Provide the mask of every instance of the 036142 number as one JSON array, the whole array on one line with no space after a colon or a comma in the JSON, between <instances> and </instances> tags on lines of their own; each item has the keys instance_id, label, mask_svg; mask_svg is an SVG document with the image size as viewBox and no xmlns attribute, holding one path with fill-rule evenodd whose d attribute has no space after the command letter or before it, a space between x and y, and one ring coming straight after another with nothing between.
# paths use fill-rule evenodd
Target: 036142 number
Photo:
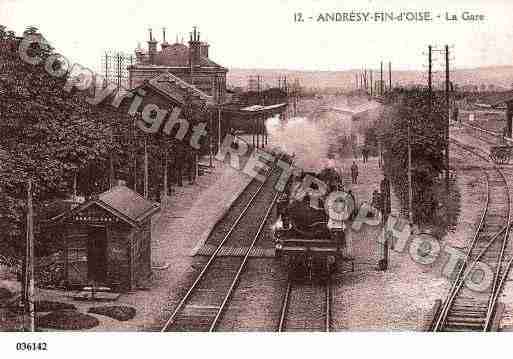
<instances>
[{"instance_id":1,"label":"036142 number","mask_svg":"<svg viewBox=\"0 0 513 359\"><path fill-rule=\"evenodd\" d=\"M19 351L46 351L47 349L47 343L45 342L18 342L16 345L16 350Z\"/></svg>"}]
</instances>

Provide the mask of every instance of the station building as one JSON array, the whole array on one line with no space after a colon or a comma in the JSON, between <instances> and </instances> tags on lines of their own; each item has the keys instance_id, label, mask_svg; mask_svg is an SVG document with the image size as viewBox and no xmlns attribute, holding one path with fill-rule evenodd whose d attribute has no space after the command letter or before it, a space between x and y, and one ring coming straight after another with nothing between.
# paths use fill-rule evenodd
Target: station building
<instances>
[{"instance_id":1,"label":"station building","mask_svg":"<svg viewBox=\"0 0 513 359\"><path fill-rule=\"evenodd\" d=\"M129 79L129 84L130 88L136 88L145 82L165 73L170 74L189 84L212 97L214 103L223 103L226 99L226 76L228 69L218 64L211 59L209 55L209 49L210 45L200 39L200 32L194 27L187 45L177 41L173 44L169 44L166 40L165 30L163 30L163 39L159 50L157 41L150 30L147 50L145 51L139 47L135 51L136 59L136 63L128 67Z\"/></svg>"}]
</instances>

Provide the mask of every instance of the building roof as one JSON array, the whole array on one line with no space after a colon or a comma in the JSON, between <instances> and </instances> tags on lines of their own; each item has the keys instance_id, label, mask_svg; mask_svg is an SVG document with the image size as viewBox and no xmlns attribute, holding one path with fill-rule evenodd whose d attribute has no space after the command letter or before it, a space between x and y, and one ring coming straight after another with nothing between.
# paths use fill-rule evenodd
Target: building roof
<instances>
[{"instance_id":1,"label":"building roof","mask_svg":"<svg viewBox=\"0 0 513 359\"><path fill-rule=\"evenodd\" d=\"M128 218L136 222L138 222L146 218L152 210L158 208L159 205L146 199L139 194L124 185L118 185L107 191L102 193L98 196L98 200L109 207L121 213Z\"/></svg>"},{"instance_id":2,"label":"building roof","mask_svg":"<svg viewBox=\"0 0 513 359\"><path fill-rule=\"evenodd\" d=\"M189 67L189 48L187 45L180 43L175 43L164 48L156 53L154 60L154 65L162 66L177 67ZM225 69L224 68L207 57L201 56L198 66L203 67L212 67L221 69Z\"/></svg>"},{"instance_id":3,"label":"building roof","mask_svg":"<svg viewBox=\"0 0 513 359\"><path fill-rule=\"evenodd\" d=\"M175 43L157 53L155 57L155 64L159 65L163 65L177 67L184 67L189 65L189 50L187 46L179 43Z\"/></svg>"},{"instance_id":4,"label":"building roof","mask_svg":"<svg viewBox=\"0 0 513 359\"><path fill-rule=\"evenodd\" d=\"M149 201L136 192L127 187L124 183L121 183L78 206L53 218L52 221L60 221L73 216L83 211L92 205L96 205L123 221L133 226L138 226L152 215L160 210L160 205L155 202Z\"/></svg>"},{"instance_id":5,"label":"building roof","mask_svg":"<svg viewBox=\"0 0 513 359\"><path fill-rule=\"evenodd\" d=\"M185 92L188 91L191 96L207 103L208 104L214 104L213 97L208 95L199 89L176 76L168 72L161 74L148 81L149 85L162 94L175 100L182 104L185 103Z\"/></svg>"},{"instance_id":6,"label":"building roof","mask_svg":"<svg viewBox=\"0 0 513 359\"><path fill-rule=\"evenodd\" d=\"M235 115L246 117L258 116L265 115L272 115L284 112L288 105L287 103L277 103L279 104L267 105L268 106L256 105L242 107L238 104L227 104L222 107L222 111L230 114Z\"/></svg>"}]
</instances>

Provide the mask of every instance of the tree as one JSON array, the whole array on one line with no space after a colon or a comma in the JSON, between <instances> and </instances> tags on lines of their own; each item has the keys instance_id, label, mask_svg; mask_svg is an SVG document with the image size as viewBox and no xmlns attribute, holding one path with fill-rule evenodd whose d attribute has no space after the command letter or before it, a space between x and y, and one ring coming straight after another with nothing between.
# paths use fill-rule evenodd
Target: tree
<instances>
[{"instance_id":1,"label":"tree","mask_svg":"<svg viewBox=\"0 0 513 359\"><path fill-rule=\"evenodd\" d=\"M96 175L103 179L108 172L105 165L112 147L109 143L106 129L113 124L129 121L126 115L110 107L102 106L93 107L85 101L85 95L79 92L64 92L65 78L54 78L47 74L42 65L33 66L22 61L14 49L0 52L0 68L3 75L0 79L2 98L0 102L0 147L5 153L0 170L0 233L9 238L17 238L23 233L24 223L25 183L30 177L34 182L35 202L39 204L64 197L72 191L73 179L76 169L82 174L79 178L90 178L88 170L93 163L97 170ZM49 56L52 50L34 48L33 51L41 51L42 56ZM86 192L91 183L84 180L82 189ZM11 41L8 34L3 41ZM115 148L122 147L116 143Z\"/></svg>"},{"instance_id":2,"label":"tree","mask_svg":"<svg viewBox=\"0 0 513 359\"><path fill-rule=\"evenodd\" d=\"M24 30L23 36L38 34L39 34L39 28L33 25L29 25L31 26L26 27L25 32Z\"/></svg>"},{"instance_id":3,"label":"tree","mask_svg":"<svg viewBox=\"0 0 513 359\"><path fill-rule=\"evenodd\" d=\"M403 90L399 88L386 96L386 107L381 118L379 133L380 140L384 148L384 171L391 181L392 186L404 209L408 208L408 126L411 125L411 142L413 170L412 169L413 185L414 218L417 223L433 223L437 221L435 209L439 203L443 202L443 198L439 198L437 188L439 176L445 168L443 150L446 144L444 135L446 115L443 92L433 92L431 101L426 89Z\"/></svg>"}]
</instances>

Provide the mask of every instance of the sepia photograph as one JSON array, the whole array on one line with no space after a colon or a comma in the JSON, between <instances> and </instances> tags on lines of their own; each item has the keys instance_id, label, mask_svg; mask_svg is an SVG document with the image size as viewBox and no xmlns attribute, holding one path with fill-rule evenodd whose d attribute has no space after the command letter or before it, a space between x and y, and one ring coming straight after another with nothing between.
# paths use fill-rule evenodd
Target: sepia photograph
<instances>
[{"instance_id":1,"label":"sepia photograph","mask_svg":"<svg viewBox=\"0 0 513 359\"><path fill-rule=\"evenodd\" d=\"M504 0L407 1L355 0L172 1L154 0L72 1L0 0L0 354L35 352L54 357L69 356L72 345L83 354L145 356L150 345L158 350L183 345L180 356L195 347L210 356L213 345L237 348L222 356L259 355L313 356L332 355L346 346L356 346L346 355L361 355L367 350L381 356L401 342L421 354L469 351L469 357L491 355L487 348L500 349L513 329L513 28L513 4ZM475 339L490 341L475 350Z\"/></svg>"}]
</instances>

